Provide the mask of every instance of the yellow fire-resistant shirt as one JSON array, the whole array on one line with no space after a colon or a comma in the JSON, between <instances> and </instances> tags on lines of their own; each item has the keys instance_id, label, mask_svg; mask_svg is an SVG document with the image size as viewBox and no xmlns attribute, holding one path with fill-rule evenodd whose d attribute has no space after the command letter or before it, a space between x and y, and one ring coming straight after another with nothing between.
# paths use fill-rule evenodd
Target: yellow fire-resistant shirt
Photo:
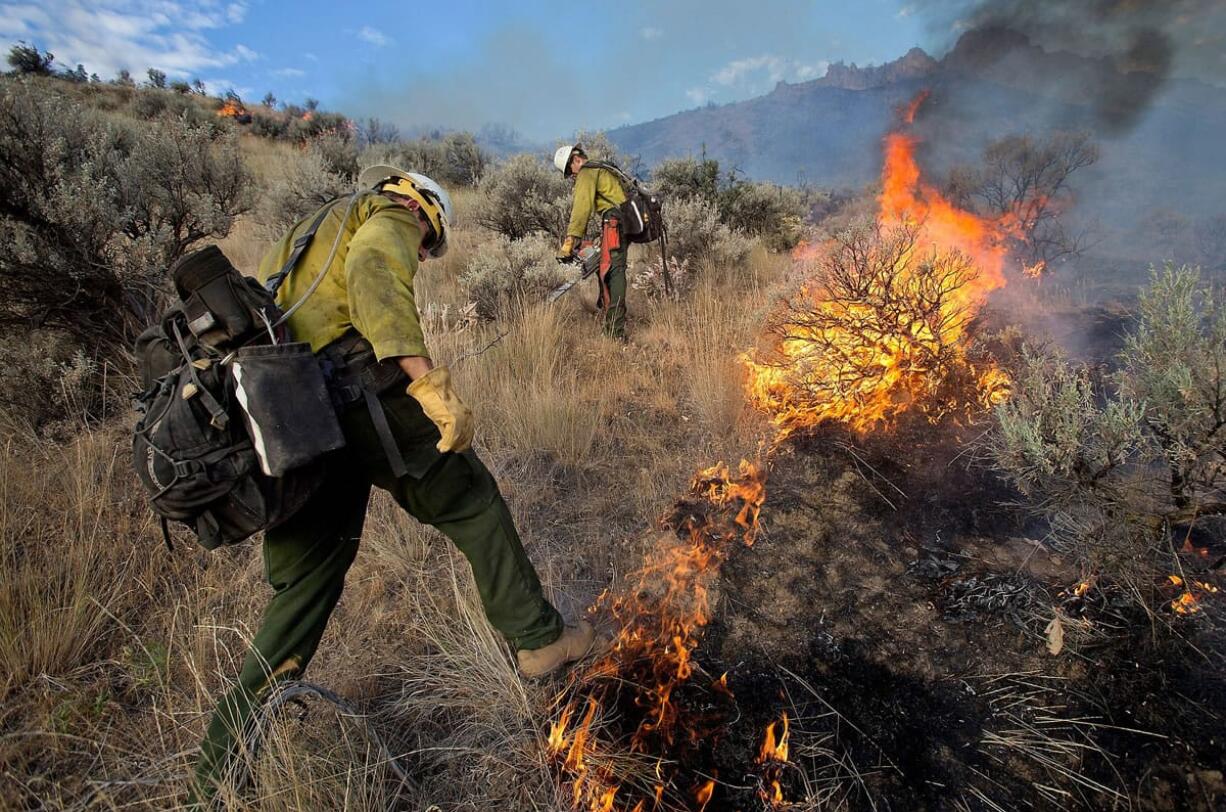
<instances>
[{"instance_id":1,"label":"yellow fire-resistant shirt","mask_svg":"<svg viewBox=\"0 0 1226 812\"><path fill-rule=\"evenodd\" d=\"M583 167L575 177L574 198L567 236L582 238L585 234L587 223L593 212L602 215L608 210L625 202L626 197L619 180L609 169Z\"/></svg>"},{"instance_id":2,"label":"yellow fire-resistant shirt","mask_svg":"<svg viewBox=\"0 0 1226 812\"><path fill-rule=\"evenodd\" d=\"M342 233L336 255L319 287L287 322L294 340L309 342L315 352L354 328L371 343L378 358L405 356L428 356L413 288L422 233L415 213L379 194L363 192L342 224L350 200L348 196L328 204L330 210L292 273L279 289L277 300L282 309L288 309L302 297L318 275L331 250L339 228ZM279 271L287 259L297 236L305 232L319 214L318 210L300 221L264 256L257 274L262 282Z\"/></svg>"}]
</instances>

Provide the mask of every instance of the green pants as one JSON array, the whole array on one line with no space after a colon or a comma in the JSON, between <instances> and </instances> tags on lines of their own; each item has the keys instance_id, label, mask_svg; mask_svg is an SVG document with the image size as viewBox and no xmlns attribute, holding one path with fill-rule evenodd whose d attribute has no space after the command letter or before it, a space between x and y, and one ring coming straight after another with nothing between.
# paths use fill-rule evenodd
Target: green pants
<instances>
[{"instance_id":1,"label":"green pants","mask_svg":"<svg viewBox=\"0 0 1226 812\"><path fill-rule=\"evenodd\" d=\"M433 446L440 436L415 401L398 389L381 399L409 475L394 477L365 405L352 406L342 417L347 446L328 458L328 476L319 493L289 521L266 533L263 548L266 578L275 591L240 673L238 684L217 707L204 739L191 800L197 804L212 797L237 749L237 735L246 728L254 707L275 681L299 676L316 651L329 618L342 593L345 575L355 558L372 484L389 491L404 510L447 535L468 559L488 621L518 649L540 648L560 637L562 619L544 597L536 571L528 559L494 479L474 452L440 455Z\"/></svg>"},{"instance_id":2,"label":"green pants","mask_svg":"<svg viewBox=\"0 0 1226 812\"><path fill-rule=\"evenodd\" d=\"M627 270L627 250L625 238L621 231L620 220L615 209L607 212L603 218L601 235L602 251L599 270L600 290L599 304L602 310L604 332L616 338L625 339Z\"/></svg>"}]
</instances>

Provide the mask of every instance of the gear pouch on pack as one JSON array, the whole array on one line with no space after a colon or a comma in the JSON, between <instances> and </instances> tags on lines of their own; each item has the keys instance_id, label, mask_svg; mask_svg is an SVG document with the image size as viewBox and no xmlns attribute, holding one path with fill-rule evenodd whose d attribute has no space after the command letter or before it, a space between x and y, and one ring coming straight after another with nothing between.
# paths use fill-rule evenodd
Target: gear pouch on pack
<instances>
[{"instance_id":1,"label":"gear pouch on pack","mask_svg":"<svg viewBox=\"0 0 1226 812\"><path fill-rule=\"evenodd\" d=\"M247 347L238 350L231 367L237 401L244 414L249 434L264 474L277 477L311 462L324 454L343 447L345 441L319 364L306 341L285 344Z\"/></svg>"},{"instance_id":2,"label":"gear pouch on pack","mask_svg":"<svg viewBox=\"0 0 1226 812\"><path fill-rule=\"evenodd\" d=\"M272 296L256 280L242 276L216 246L208 246L181 259L172 270L174 284L181 300L188 329L205 345L224 351L249 341L254 335L267 331L269 339L275 343L277 337L272 334L271 319L276 320Z\"/></svg>"}]
</instances>

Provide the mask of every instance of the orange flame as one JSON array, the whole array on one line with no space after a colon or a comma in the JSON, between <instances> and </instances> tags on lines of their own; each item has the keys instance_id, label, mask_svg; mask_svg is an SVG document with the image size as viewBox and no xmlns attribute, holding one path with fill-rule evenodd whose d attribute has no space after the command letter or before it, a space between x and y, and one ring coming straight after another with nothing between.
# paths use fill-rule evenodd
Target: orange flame
<instances>
[{"instance_id":1,"label":"orange flame","mask_svg":"<svg viewBox=\"0 0 1226 812\"><path fill-rule=\"evenodd\" d=\"M879 275L856 280L853 299L832 295L826 283L814 290L803 290L795 306L813 315L785 321L770 356L761 361L743 357L749 372L747 387L751 402L772 416L782 436L829 420L842 422L861 432L889 424L893 418L916 407L934 420L953 410L990 408L1008 396L1009 376L989 361L972 362L965 352L970 343L968 328L990 293L1006 284L1007 241L1024 235L1023 217L984 218L956 207L923 178L916 156L917 137L896 131L886 136L877 225L882 235L906 235L905 247L897 257L884 247L880 256L850 258L852 262L878 263ZM939 393L944 382L953 375L966 375L977 384L978 395L955 403ZM927 95L924 91L901 113L905 125L911 123ZM895 318L899 302L912 302L919 317ZM793 255L800 260L819 255L813 246L803 245Z\"/></svg>"},{"instance_id":2,"label":"orange flame","mask_svg":"<svg viewBox=\"0 0 1226 812\"><path fill-rule=\"evenodd\" d=\"M237 119L248 115L247 110L239 103L232 99L227 99L222 106L217 112L217 117L225 117Z\"/></svg>"},{"instance_id":3,"label":"orange flame","mask_svg":"<svg viewBox=\"0 0 1226 812\"><path fill-rule=\"evenodd\" d=\"M1193 615L1203 610L1202 604L1203 596L1196 593L1200 592L1206 595L1212 595L1219 592L1219 588L1214 584L1197 579L1188 580L1179 575L1170 574L1166 577L1170 584L1180 590L1180 594L1169 603L1169 607L1173 612L1183 615Z\"/></svg>"},{"instance_id":4,"label":"orange flame","mask_svg":"<svg viewBox=\"0 0 1226 812\"><path fill-rule=\"evenodd\" d=\"M1201 607L1196 596L1190 591L1184 591L1179 597L1171 602L1170 607L1174 612L1184 615L1190 615L1201 611Z\"/></svg>"},{"instance_id":5,"label":"orange flame","mask_svg":"<svg viewBox=\"0 0 1226 812\"><path fill-rule=\"evenodd\" d=\"M758 517L766 495L763 473L758 466L743 459L735 476L723 462L698 472L690 489L698 503L681 503L684 508L669 524L679 534L656 548L631 579L631 587L613 595L601 595L592 610L606 609L620 627L610 651L576 677L570 688L573 694L549 729L548 749L570 781L574 807L592 811L617 809L615 794L623 786L607 754L614 745L600 741L600 708L626 708L626 692L638 719L627 741L621 744L632 752L665 752L693 745L702 735L674 699L677 689L693 677L700 630L709 622L712 610L710 588L733 538L750 546L758 533ZM674 756L657 760L653 809L658 807L682 760ZM715 781L709 780L696 790L696 800L704 807L714 792ZM726 674L713 682L712 691L731 697ZM631 809L646 802L629 798L619 802ZM587 702L581 721L574 722L580 702Z\"/></svg>"},{"instance_id":6,"label":"orange flame","mask_svg":"<svg viewBox=\"0 0 1226 812\"><path fill-rule=\"evenodd\" d=\"M782 714L780 723L773 722L767 727L765 737L759 753L758 763L765 763L769 761L788 762L789 721L786 712ZM776 741L776 724L781 724L782 730Z\"/></svg>"},{"instance_id":7,"label":"orange flame","mask_svg":"<svg viewBox=\"0 0 1226 812\"><path fill-rule=\"evenodd\" d=\"M784 764L788 763L789 751L789 720L785 711L778 723L772 722L767 727L757 760L758 764L764 765L763 776L763 788L759 793L760 797L774 808L784 804L784 797L781 781ZM781 731L776 739L776 724L781 725Z\"/></svg>"},{"instance_id":8,"label":"orange flame","mask_svg":"<svg viewBox=\"0 0 1226 812\"><path fill-rule=\"evenodd\" d=\"M695 794L696 801L699 803L699 811L705 809L712 797L716 783L713 779L709 779L702 785L698 789Z\"/></svg>"}]
</instances>

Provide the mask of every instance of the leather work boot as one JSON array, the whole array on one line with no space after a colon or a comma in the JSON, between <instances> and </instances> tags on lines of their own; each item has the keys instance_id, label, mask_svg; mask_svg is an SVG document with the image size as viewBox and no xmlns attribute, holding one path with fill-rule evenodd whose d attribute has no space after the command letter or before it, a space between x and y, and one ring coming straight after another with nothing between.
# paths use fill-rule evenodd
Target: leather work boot
<instances>
[{"instance_id":1,"label":"leather work boot","mask_svg":"<svg viewBox=\"0 0 1226 812\"><path fill-rule=\"evenodd\" d=\"M582 659L592 651L596 637L593 625L581 619L575 626L566 625L559 638L552 643L537 649L517 651L518 670L526 677L538 677L546 675L569 663Z\"/></svg>"}]
</instances>

